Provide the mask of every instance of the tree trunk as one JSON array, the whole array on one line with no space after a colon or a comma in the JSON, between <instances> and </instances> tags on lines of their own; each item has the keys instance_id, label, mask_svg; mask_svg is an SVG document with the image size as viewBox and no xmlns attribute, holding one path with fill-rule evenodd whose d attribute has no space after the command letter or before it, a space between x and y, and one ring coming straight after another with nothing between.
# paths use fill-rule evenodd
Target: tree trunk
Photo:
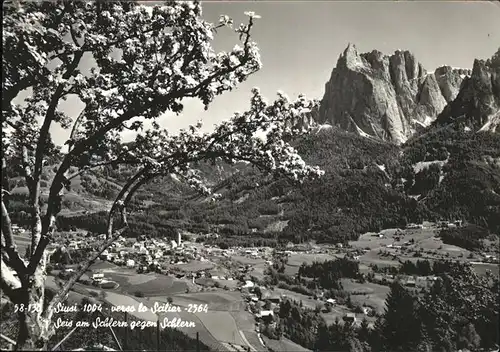
<instances>
[{"instance_id":1,"label":"tree trunk","mask_svg":"<svg viewBox=\"0 0 500 352\"><path fill-rule=\"evenodd\" d=\"M33 275L24 280L22 289L20 293L21 297L19 305L20 308L18 312L19 327L16 350L47 350L47 344L54 331L51 322L52 312L43 312L45 296L45 283L46 275L45 271L46 263L46 256L44 255L38 267Z\"/></svg>"},{"instance_id":2,"label":"tree trunk","mask_svg":"<svg viewBox=\"0 0 500 352\"><path fill-rule=\"evenodd\" d=\"M32 311L29 312L25 311L18 313L19 319L19 333L18 333L16 350L23 351L30 351L39 350L43 351L47 350L47 344L49 337L46 321L42 318L40 313Z\"/></svg>"}]
</instances>

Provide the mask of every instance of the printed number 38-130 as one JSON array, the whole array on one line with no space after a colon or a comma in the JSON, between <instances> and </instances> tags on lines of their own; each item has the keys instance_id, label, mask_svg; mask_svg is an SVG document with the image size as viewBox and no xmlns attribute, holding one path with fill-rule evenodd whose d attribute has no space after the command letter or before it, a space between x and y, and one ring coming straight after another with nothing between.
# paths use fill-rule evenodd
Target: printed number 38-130
<instances>
[{"instance_id":1,"label":"printed number 38-130","mask_svg":"<svg viewBox=\"0 0 500 352\"><path fill-rule=\"evenodd\" d=\"M192 313L198 313L203 312L207 313L208 311L208 305L206 304L199 304L201 305L195 304L188 304L188 307L187 312Z\"/></svg>"}]
</instances>

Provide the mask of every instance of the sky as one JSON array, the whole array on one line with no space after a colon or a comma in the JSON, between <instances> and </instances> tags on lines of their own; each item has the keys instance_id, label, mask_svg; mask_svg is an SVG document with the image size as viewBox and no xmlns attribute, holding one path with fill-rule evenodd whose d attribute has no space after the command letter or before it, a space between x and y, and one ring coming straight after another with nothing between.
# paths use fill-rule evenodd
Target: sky
<instances>
[{"instance_id":1,"label":"sky","mask_svg":"<svg viewBox=\"0 0 500 352\"><path fill-rule=\"evenodd\" d=\"M329 78L339 56L349 43L353 43L361 53L376 49L390 55L397 49L408 50L414 54L419 62L429 71L443 65L470 69L475 58L489 58L500 46L500 3L474 1L470 2L436 1L292 1L217 1L203 2L203 17L210 22L217 22L222 13L234 19L235 25L247 21L244 11L253 11L262 17L254 22L253 39L259 46L263 65L262 69L251 76L235 90L217 97L206 112L200 102L190 100L185 103L184 111L179 117L168 113L158 122L173 132L202 120L205 130L211 130L214 124L229 118L236 111L243 111L248 108L251 89L257 86L268 100L275 99L277 90L283 90L291 99L302 93L311 98L323 98L325 83ZM214 44L215 50L228 50L238 43L238 36L229 29L225 29L216 36ZM83 106L80 102L70 99L63 104L63 110L72 116L77 116ZM51 130L54 140L58 145L65 141L67 133L56 127Z\"/></svg>"}]
</instances>

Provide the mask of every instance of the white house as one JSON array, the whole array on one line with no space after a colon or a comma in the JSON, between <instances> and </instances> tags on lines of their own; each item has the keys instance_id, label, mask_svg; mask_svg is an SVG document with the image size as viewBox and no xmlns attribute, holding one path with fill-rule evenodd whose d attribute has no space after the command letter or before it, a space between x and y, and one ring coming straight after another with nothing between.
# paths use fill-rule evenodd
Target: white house
<instances>
[{"instance_id":1,"label":"white house","mask_svg":"<svg viewBox=\"0 0 500 352\"><path fill-rule=\"evenodd\" d=\"M135 261L131 259L128 259L126 262L126 266L130 268L133 268L135 265Z\"/></svg>"},{"instance_id":2,"label":"white house","mask_svg":"<svg viewBox=\"0 0 500 352\"><path fill-rule=\"evenodd\" d=\"M255 285L252 281L248 280L244 283L246 284L242 287L245 288L253 288Z\"/></svg>"},{"instance_id":3,"label":"white house","mask_svg":"<svg viewBox=\"0 0 500 352\"><path fill-rule=\"evenodd\" d=\"M269 317L269 316L274 317L274 312L271 310L263 310L261 311L255 315L260 318Z\"/></svg>"},{"instance_id":4,"label":"white house","mask_svg":"<svg viewBox=\"0 0 500 352\"><path fill-rule=\"evenodd\" d=\"M173 249L178 247L177 242L175 240L171 240L171 248Z\"/></svg>"}]
</instances>

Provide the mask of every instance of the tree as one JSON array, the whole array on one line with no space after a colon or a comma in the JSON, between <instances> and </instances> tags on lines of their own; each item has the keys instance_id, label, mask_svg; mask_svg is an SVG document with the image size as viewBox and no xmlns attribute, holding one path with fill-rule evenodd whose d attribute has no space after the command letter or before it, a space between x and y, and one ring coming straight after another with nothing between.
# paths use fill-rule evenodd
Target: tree
<instances>
[{"instance_id":1,"label":"tree","mask_svg":"<svg viewBox=\"0 0 500 352\"><path fill-rule=\"evenodd\" d=\"M156 122L165 112L182 113L184 98L199 99L207 108L216 96L232 89L261 67L258 49L250 36L256 15L248 11L249 21L235 29L241 43L230 52L215 53L210 44L218 30L232 26L232 20L223 15L218 25L203 21L201 5L196 2L170 2L151 7L129 2L69 2L53 1L9 4L3 7L2 159L2 175L12 165L19 165L18 174L24 176L28 189L31 220L31 252L28 259L22 260L14 241L8 204L8 185L2 185L2 211L1 288L13 303L42 308L19 312L19 332L17 338L17 350L44 350L54 331L52 320L54 306L63 301L77 280L113 241L128 231L127 206L137 190L155 177L174 174L199 191L210 194L210 189L204 186L192 164L201 161L247 162L274 175L285 175L295 182L322 175L321 169L306 165L288 141L304 132L288 124L318 105L302 96L292 103L282 92L271 104L266 103L257 88L252 91L250 109L217 126L213 132L201 133L199 124L172 136ZM65 190L71 190L72 179L91 170L107 166L118 167L124 165L134 172L120 190L107 215L106 239L48 304L43 305L47 263L51 254L47 250L56 230L56 219L62 208ZM56 124L69 131L65 154L51 141L50 128ZM79 99L84 106L80 114L74 119L61 110L59 104L70 96ZM43 213L40 181L47 166L55 169ZM131 146L123 145L121 137L124 130L132 130L137 136ZM13 102L19 93L28 89L32 92L22 105ZM88 72L83 72L81 63L88 59L94 67Z\"/></svg>"},{"instance_id":2,"label":"tree","mask_svg":"<svg viewBox=\"0 0 500 352\"><path fill-rule=\"evenodd\" d=\"M470 323L465 326L464 327L460 333L459 338L459 348L465 348L471 350L477 350L480 346L480 341L481 341L480 337L476 331L474 325Z\"/></svg>"},{"instance_id":3,"label":"tree","mask_svg":"<svg viewBox=\"0 0 500 352\"><path fill-rule=\"evenodd\" d=\"M420 314L421 318L434 349L441 347L446 350L457 350L456 344L472 347L478 345L480 341L482 348L494 348L498 341L498 321L500 302L498 295L498 278L477 275L469 264L457 262L449 262L447 272L443 273L425 295L420 298Z\"/></svg>"},{"instance_id":4,"label":"tree","mask_svg":"<svg viewBox=\"0 0 500 352\"><path fill-rule=\"evenodd\" d=\"M360 328L358 331L358 337L361 341L365 342L369 341L370 335L370 331L369 324L366 318L367 317L364 317L361 323Z\"/></svg>"},{"instance_id":5,"label":"tree","mask_svg":"<svg viewBox=\"0 0 500 352\"><path fill-rule=\"evenodd\" d=\"M421 329L418 314L416 299L396 280L392 285L386 300L386 308L381 329L382 335L382 346L384 350L397 351L408 351L414 349L420 340L421 336Z\"/></svg>"}]
</instances>

